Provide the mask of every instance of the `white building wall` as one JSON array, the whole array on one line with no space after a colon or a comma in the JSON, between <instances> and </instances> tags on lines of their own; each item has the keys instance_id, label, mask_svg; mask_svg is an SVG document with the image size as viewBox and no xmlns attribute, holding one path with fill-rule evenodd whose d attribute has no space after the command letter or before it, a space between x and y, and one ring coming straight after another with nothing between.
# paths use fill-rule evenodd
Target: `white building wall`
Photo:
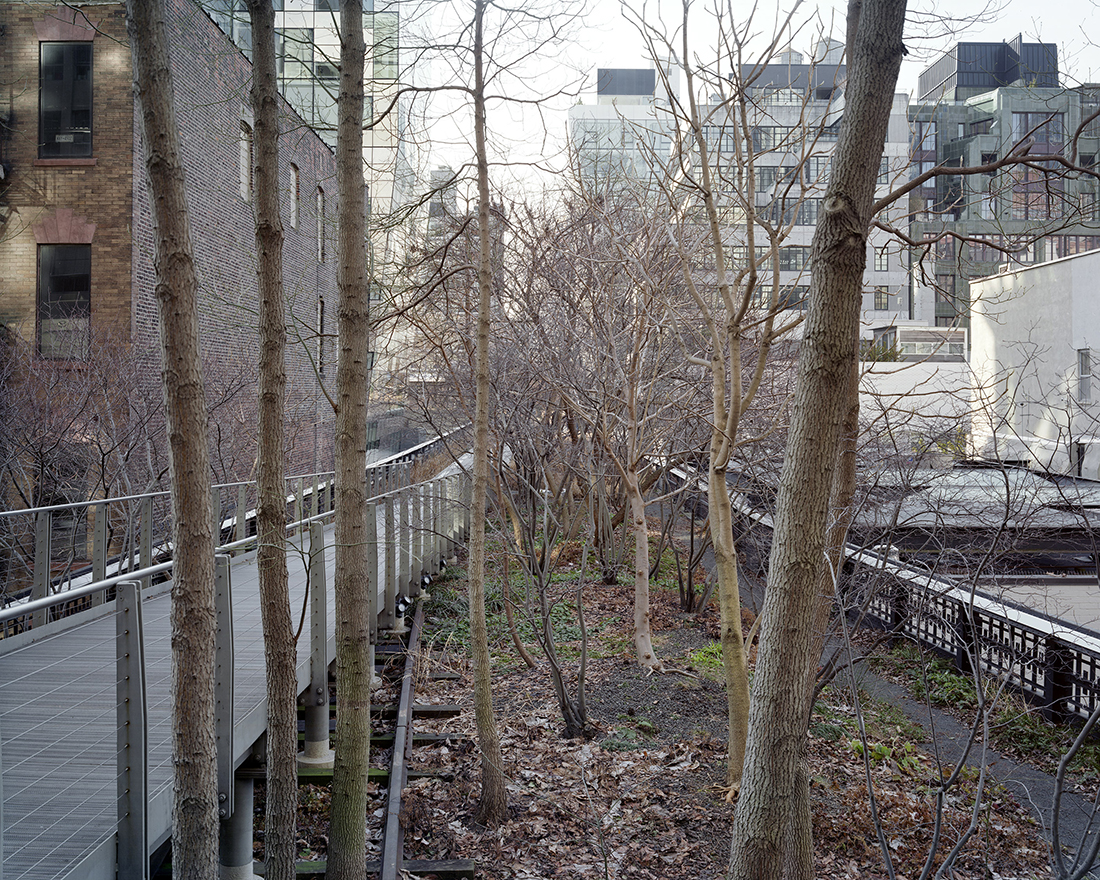
<instances>
[{"instance_id":1,"label":"white building wall","mask_svg":"<svg viewBox=\"0 0 1100 880\"><path fill-rule=\"evenodd\" d=\"M975 422L973 436L974 452L986 458L1026 459L1035 466L1100 480L1100 407L1094 402L1100 395L1089 378L1082 384L1078 369L1080 351L1089 352L1087 360L1094 364L1100 345L1100 294L1096 280L1100 275L1100 252L1090 252L977 280L969 285L972 304L972 365L979 383L974 393Z\"/></svg>"}]
</instances>

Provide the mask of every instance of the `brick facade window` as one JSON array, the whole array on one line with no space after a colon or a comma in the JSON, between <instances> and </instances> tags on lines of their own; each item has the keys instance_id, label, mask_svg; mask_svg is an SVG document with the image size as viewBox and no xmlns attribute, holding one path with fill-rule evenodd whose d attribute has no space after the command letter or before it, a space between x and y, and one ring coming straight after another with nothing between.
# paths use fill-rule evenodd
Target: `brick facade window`
<instances>
[{"instance_id":1,"label":"brick facade window","mask_svg":"<svg viewBox=\"0 0 1100 880\"><path fill-rule=\"evenodd\" d=\"M326 258L325 223L325 194L323 189L318 187L316 195L316 223L317 245L317 257L319 262L325 262Z\"/></svg>"},{"instance_id":2,"label":"brick facade window","mask_svg":"<svg viewBox=\"0 0 1100 880\"><path fill-rule=\"evenodd\" d=\"M91 42L40 42L39 158L51 159L92 156L92 78L93 54Z\"/></svg>"},{"instance_id":3,"label":"brick facade window","mask_svg":"<svg viewBox=\"0 0 1100 880\"><path fill-rule=\"evenodd\" d=\"M37 302L38 324L38 353L44 358L84 359L88 353L90 337L91 311L91 246L83 244L49 245L38 245L38 279Z\"/></svg>"},{"instance_id":4,"label":"brick facade window","mask_svg":"<svg viewBox=\"0 0 1100 880\"><path fill-rule=\"evenodd\" d=\"M289 224L291 228L297 228L299 223L300 176L299 170L297 165L290 163L290 170L289 201Z\"/></svg>"},{"instance_id":5,"label":"brick facade window","mask_svg":"<svg viewBox=\"0 0 1100 880\"><path fill-rule=\"evenodd\" d=\"M242 120L240 124L240 134L239 143L240 149L239 166L240 188L241 198L251 203L253 192L253 135L251 126Z\"/></svg>"}]
</instances>

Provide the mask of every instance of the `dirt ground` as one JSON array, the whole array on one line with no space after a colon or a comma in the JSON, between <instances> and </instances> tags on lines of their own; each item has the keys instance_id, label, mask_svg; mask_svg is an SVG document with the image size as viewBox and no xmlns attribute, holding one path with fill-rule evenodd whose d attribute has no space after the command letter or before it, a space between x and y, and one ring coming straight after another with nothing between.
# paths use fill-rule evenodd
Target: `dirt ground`
<instances>
[{"instance_id":1,"label":"dirt ground","mask_svg":"<svg viewBox=\"0 0 1100 880\"><path fill-rule=\"evenodd\" d=\"M447 772L445 776L415 778L407 789L403 814L408 858L473 858L484 878L660 878L664 880L705 880L725 875L733 808L724 798L726 702L713 661L716 621L682 617L675 592L655 591L653 617L658 655L676 672L648 675L632 662L630 589L594 586L585 601L594 656L587 669L587 706L593 737L568 741L543 659L533 671L516 660L509 641L498 631L493 686L507 775L510 819L496 829L472 824L479 777L468 664L454 641L438 643L418 685L418 701L462 704L462 715L441 722L417 722L417 730L454 734L450 742L414 751L413 769ZM817 878L883 878L889 875L872 819L866 779L872 779L886 847L898 880L919 876L933 839L937 774L932 759L911 744L920 739L887 709L869 714L866 767L849 698L840 690L823 700L811 726L811 767ZM1030 815L1001 788L991 785L977 809L973 802L976 774L971 774L943 799L944 819L936 863L973 820L978 828L956 863L955 878L1046 878L1049 850ZM459 674L455 679L432 680L436 671Z\"/></svg>"}]
</instances>

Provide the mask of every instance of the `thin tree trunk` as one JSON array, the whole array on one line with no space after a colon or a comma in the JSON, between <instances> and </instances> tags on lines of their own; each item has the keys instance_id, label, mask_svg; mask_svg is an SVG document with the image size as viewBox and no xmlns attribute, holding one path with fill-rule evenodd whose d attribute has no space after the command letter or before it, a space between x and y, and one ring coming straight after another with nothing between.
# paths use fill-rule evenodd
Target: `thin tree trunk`
<instances>
[{"instance_id":1,"label":"thin tree trunk","mask_svg":"<svg viewBox=\"0 0 1100 880\"><path fill-rule=\"evenodd\" d=\"M265 838L266 877L285 880L294 878L297 849L297 793L296 652L287 582L284 411L286 392L286 335L283 290L282 228L279 193L278 98L276 78L274 12L271 0L247 0L253 36L253 76L251 99L254 119L255 203L260 343L257 486L257 561L265 652L268 731Z\"/></svg>"},{"instance_id":2,"label":"thin tree trunk","mask_svg":"<svg viewBox=\"0 0 1100 880\"><path fill-rule=\"evenodd\" d=\"M712 451L712 463L708 473L709 520L719 594L720 628L720 641L725 672L729 734L728 743L727 784L731 789L738 789L742 779L750 702L747 660L742 627L736 545L732 527L732 508L724 470L715 469Z\"/></svg>"},{"instance_id":3,"label":"thin tree trunk","mask_svg":"<svg viewBox=\"0 0 1100 880\"><path fill-rule=\"evenodd\" d=\"M474 101L478 196L478 232L479 236L477 332L474 365L476 385L470 559L468 576L475 712L481 758L481 793L476 815L478 822L495 826L508 816L502 754L492 701L484 586L485 572L485 517L488 488L488 399L489 387L488 360L491 290L491 252L485 97L483 24L487 0L475 0L474 43L475 82Z\"/></svg>"},{"instance_id":4,"label":"thin tree trunk","mask_svg":"<svg viewBox=\"0 0 1100 880\"><path fill-rule=\"evenodd\" d=\"M841 424L849 405L847 396L858 328L862 280L875 183L901 61L905 3L895 0L850 0L848 11L848 75L845 113L812 250L813 275L787 447L776 504L774 537L750 713L744 776L732 833L730 880L745 878L810 880L813 866L792 857L789 839L809 840L808 812L799 806L807 796L803 757L816 657L816 614L820 600L820 580L826 545L827 520Z\"/></svg>"},{"instance_id":5,"label":"thin tree trunk","mask_svg":"<svg viewBox=\"0 0 1100 880\"><path fill-rule=\"evenodd\" d=\"M650 621L649 584L649 556L648 533L644 499L641 493L637 472L624 470L623 474L630 507L631 525L635 540L634 583L634 636L637 661L641 667L661 671L663 666L656 656L653 647Z\"/></svg>"},{"instance_id":6,"label":"thin tree trunk","mask_svg":"<svg viewBox=\"0 0 1100 880\"><path fill-rule=\"evenodd\" d=\"M218 825L214 677L215 672L214 541L206 409L201 364L196 278L162 3L127 0L127 27L131 43L136 91L140 105L146 168L150 187L156 239L155 266L169 453L175 559L171 596L173 727L173 864L176 877L206 880L217 875Z\"/></svg>"},{"instance_id":7,"label":"thin tree trunk","mask_svg":"<svg viewBox=\"0 0 1100 880\"><path fill-rule=\"evenodd\" d=\"M339 306L338 311L339 354L336 389L336 534L334 587L336 599L336 654L338 709L328 858L326 876L338 880L363 880L366 876L366 815L370 738L369 711L372 671L370 667L369 597L378 573L366 570L367 519L365 475L370 328L366 250L366 205L362 146L364 45L362 0L341 0L341 73L338 103L337 167L339 198L338 261Z\"/></svg>"}]
</instances>

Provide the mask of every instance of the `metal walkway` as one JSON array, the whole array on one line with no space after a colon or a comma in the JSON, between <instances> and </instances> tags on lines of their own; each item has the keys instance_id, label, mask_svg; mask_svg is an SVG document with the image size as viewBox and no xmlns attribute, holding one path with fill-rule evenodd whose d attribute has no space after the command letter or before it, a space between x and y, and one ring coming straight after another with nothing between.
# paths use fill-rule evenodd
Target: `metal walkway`
<instances>
[{"instance_id":1,"label":"metal walkway","mask_svg":"<svg viewBox=\"0 0 1100 880\"><path fill-rule=\"evenodd\" d=\"M119 588L120 598L0 640L0 735L2 856L0 878L116 878L116 862L129 845L128 817L145 809L147 856L171 835L171 730L170 581L140 590L143 639L147 770L144 776L119 778L141 764L126 756L125 731L132 724L123 663L130 652L118 635L124 588ZM452 477L395 490L375 499L377 539L367 553L377 559L379 626L392 626L396 596L415 594L422 572L434 573L467 529L462 477ZM231 600L218 610L232 617L232 640L219 633L219 700L232 703L231 723L219 709L219 796L231 796L233 771L247 757L266 726L264 658L255 551L220 558L219 587L228 583ZM295 627L304 613L297 664L299 694L311 686L311 655L326 668L333 655L333 530L326 513L288 539L289 590ZM322 575L325 588L307 599L307 567L316 585ZM315 552L313 542L323 540L323 553Z\"/></svg>"}]
</instances>

